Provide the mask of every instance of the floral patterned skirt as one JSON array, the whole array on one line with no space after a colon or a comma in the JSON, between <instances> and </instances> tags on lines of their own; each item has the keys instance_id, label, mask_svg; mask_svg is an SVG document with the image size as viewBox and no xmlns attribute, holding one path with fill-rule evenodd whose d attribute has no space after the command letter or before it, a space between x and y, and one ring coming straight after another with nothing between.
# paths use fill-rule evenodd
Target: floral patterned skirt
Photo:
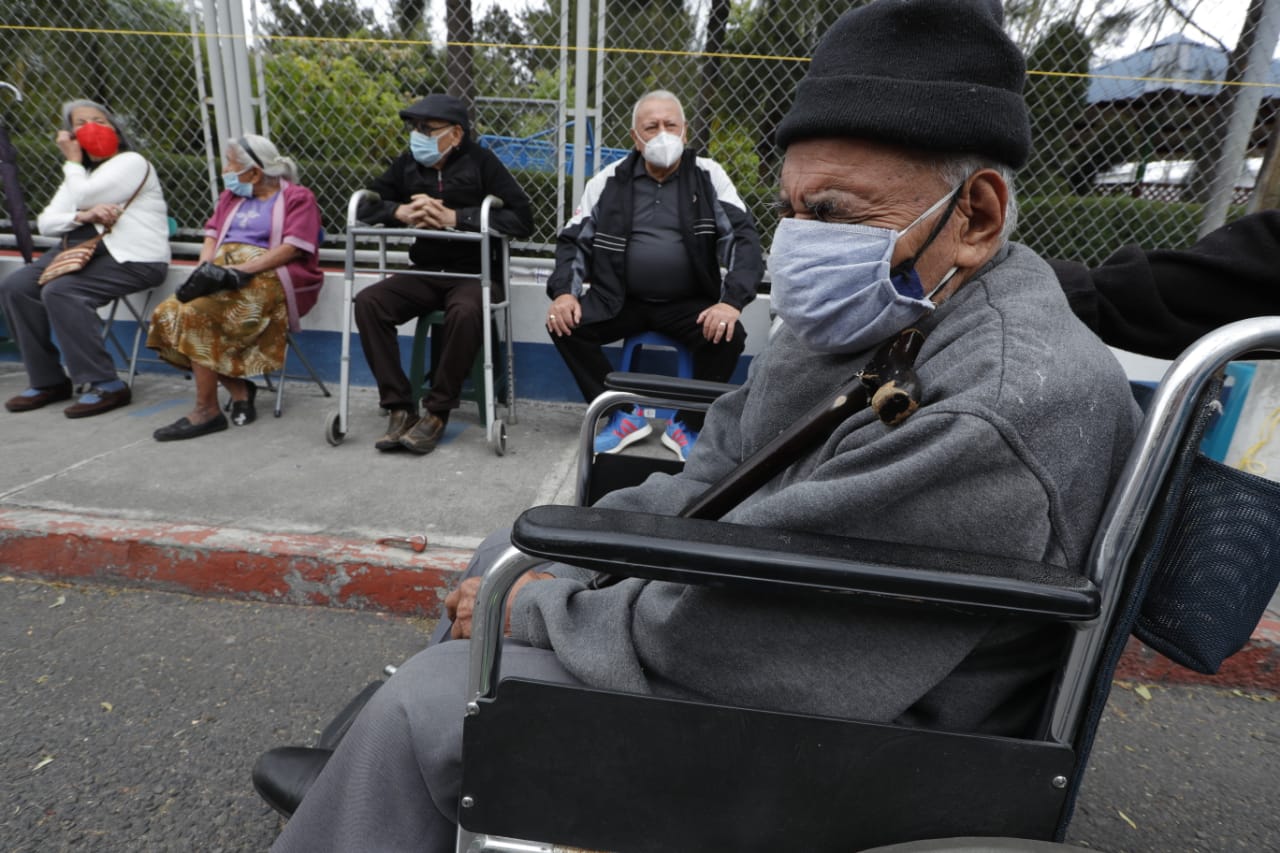
<instances>
[{"instance_id":1,"label":"floral patterned skirt","mask_svg":"<svg viewBox=\"0 0 1280 853\"><path fill-rule=\"evenodd\" d=\"M281 369L284 361L288 323L287 305L283 287L275 270L255 274L243 288L235 291L222 291L184 303L171 296L156 307L150 319L147 346L157 351L162 359L182 369L198 364L224 376L255 376ZM225 266L243 263L266 252L262 247L238 243L226 243L219 247L214 263Z\"/></svg>"}]
</instances>

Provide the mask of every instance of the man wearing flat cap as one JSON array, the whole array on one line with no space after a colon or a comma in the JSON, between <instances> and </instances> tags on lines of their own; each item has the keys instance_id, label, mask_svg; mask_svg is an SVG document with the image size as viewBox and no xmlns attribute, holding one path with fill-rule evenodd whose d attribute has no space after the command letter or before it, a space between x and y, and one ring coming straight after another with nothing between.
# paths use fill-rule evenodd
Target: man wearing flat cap
<instances>
[{"instance_id":1,"label":"man wearing flat cap","mask_svg":"<svg viewBox=\"0 0 1280 853\"><path fill-rule=\"evenodd\" d=\"M941 547L1051 563L1080 572L1112 477L1130 445L1137 418L1124 373L1103 344L1073 316L1049 266L1028 249L1007 241L1014 210L1012 174L1027 158L1030 143L1022 56L1003 30L999 3L968 0L879 0L844 14L823 39L776 137L786 151L779 196L784 211L770 257L773 304L782 322L741 388L717 401L683 472L605 496L600 505L659 514L676 513L855 375L883 342L914 326L926 335L914 366L920 385L918 410L893 426L867 408L851 415L723 517L726 522ZM1062 640L1052 627L951 611L889 609L857 596L797 601L633 578L601 586L585 571L553 564L527 576L509 598L511 646L503 674L773 710L1006 735L1025 734L1039 713ZM468 642L438 642L411 660L370 700L277 843L277 850L320 850L359 846L445 850L453 841ZM454 638L469 637L475 578L448 599ZM476 553L481 569L502 539L491 537ZM353 834L375 826L378 844Z\"/></svg>"},{"instance_id":2,"label":"man wearing flat cap","mask_svg":"<svg viewBox=\"0 0 1280 853\"><path fill-rule=\"evenodd\" d=\"M406 450L419 455L430 453L438 444L483 340L483 308L479 281L421 274L437 272L476 274L482 265L475 242L417 239L408 252L415 274L395 274L356 293L354 314L364 355L378 385L380 405L390 413L387 432L374 443L379 451ZM479 231L481 203L488 194L498 197L504 204L490 212L490 228L511 237L527 237L533 229L529 198L495 155L470 140L470 124L465 103L456 97L434 93L399 111L409 135L409 145L368 188L379 195L379 201L364 200L356 213L362 223L436 230ZM444 312L443 334L432 369L432 382L420 416L400 358L397 326L419 316L438 310Z\"/></svg>"}]
</instances>

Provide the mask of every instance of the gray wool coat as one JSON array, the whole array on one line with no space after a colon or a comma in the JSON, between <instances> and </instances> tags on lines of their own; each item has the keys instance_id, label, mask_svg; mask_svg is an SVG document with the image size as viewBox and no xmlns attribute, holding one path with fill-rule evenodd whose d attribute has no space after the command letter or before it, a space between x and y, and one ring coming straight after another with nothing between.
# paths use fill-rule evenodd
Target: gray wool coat
<instances>
[{"instance_id":1,"label":"gray wool coat","mask_svg":"<svg viewBox=\"0 0 1280 853\"><path fill-rule=\"evenodd\" d=\"M899 427L883 426L869 409L849 419L816 448L724 517L731 522L950 548L1047 562L1081 571L1109 487L1129 449L1139 418L1123 371L1107 347L1073 316L1049 266L1027 248L1012 243L920 325L929 334L916 364L924 392L921 408ZM558 578L526 585L513 603L513 637L553 653L574 677L597 687L881 721L894 720L963 730L1008 731L1026 722L1017 700L1053 666L1051 638L1044 628L947 611L889 609L861 597L835 597L823 602L760 597L633 578L600 590L587 589L588 572L557 566ZM747 384L716 402L683 473L653 476L642 485L606 496L599 505L672 515L865 365L869 354L833 355L811 352L784 325L754 364Z\"/></svg>"}]
</instances>

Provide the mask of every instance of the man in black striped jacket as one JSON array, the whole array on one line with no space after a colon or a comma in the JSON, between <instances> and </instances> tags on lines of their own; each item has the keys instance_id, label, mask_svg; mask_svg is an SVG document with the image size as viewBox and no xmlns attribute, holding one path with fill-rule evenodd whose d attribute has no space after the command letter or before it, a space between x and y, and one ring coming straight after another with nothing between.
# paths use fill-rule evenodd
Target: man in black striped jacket
<instances>
[{"instance_id":1,"label":"man in black striped jacket","mask_svg":"<svg viewBox=\"0 0 1280 853\"><path fill-rule=\"evenodd\" d=\"M658 89L641 97L634 107L631 134L636 151L604 168L588 182L572 219L558 237L555 268L546 285L551 302L545 324L587 402L603 392L605 375L613 369L601 350L603 345L645 331L656 331L675 339L692 353L695 379L729 381L747 337L738 316L755 295L763 274L762 252L753 219L720 164L685 150L686 124L680 101L670 92ZM641 414L624 410L616 413L596 440L596 451L613 453L651 433L651 427ZM683 461L702 426L699 412L677 412L665 429L662 442Z\"/></svg>"}]
</instances>

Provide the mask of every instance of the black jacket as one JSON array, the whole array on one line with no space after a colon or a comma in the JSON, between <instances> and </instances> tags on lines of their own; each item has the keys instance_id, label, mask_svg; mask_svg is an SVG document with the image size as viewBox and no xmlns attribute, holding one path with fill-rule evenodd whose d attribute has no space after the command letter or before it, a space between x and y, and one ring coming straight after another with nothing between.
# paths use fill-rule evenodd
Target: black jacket
<instances>
[{"instance_id":1,"label":"black jacket","mask_svg":"<svg viewBox=\"0 0 1280 853\"><path fill-rule=\"evenodd\" d=\"M1280 279L1277 275L1277 260L1280 256L1280 210L1267 210L1240 218L1208 234L1188 249L1145 249L1132 245L1123 247L1093 269L1074 261L1050 260L1074 312L1108 344L1132 352L1162 358L1174 358L1205 333L1231 322L1256 316L1280 315Z\"/></svg>"},{"instance_id":2,"label":"black jacket","mask_svg":"<svg viewBox=\"0 0 1280 853\"><path fill-rule=\"evenodd\" d=\"M751 217L723 169L711 159L697 158L687 150L674 177L677 183L684 251L688 252L695 278L694 287L711 303L722 302L740 310L754 299L764 268L759 238ZM627 245L631 234L633 171L639 167L640 153L634 150L629 156L605 167L588 182L574 216L558 236L555 267L546 285L550 299L569 292L581 299L583 323L610 319L620 311L626 296ZM591 289L583 293L583 282L590 282ZM720 272L722 266L728 270L722 282Z\"/></svg>"},{"instance_id":3,"label":"black jacket","mask_svg":"<svg viewBox=\"0 0 1280 853\"><path fill-rule=\"evenodd\" d=\"M523 238L532 233L533 225L529 199L516 181L493 153L466 138L448 156L442 169L420 166L408 151L401 153L383 174L369 183L368 188L379 194L380 202L362 202L357 213L360 222L406 228L394 215L396 208L418 194L425 194L441 200L458 215L457 230L477 232L480 226L480 209L483 200L489 193L503 200L503 207L491 210L490 223L492 229L510 237ZM480 271L480 261L474 243L419 239L410 248L409 257L416 268L471 273Z\"/></svg>"}]
</instances>

